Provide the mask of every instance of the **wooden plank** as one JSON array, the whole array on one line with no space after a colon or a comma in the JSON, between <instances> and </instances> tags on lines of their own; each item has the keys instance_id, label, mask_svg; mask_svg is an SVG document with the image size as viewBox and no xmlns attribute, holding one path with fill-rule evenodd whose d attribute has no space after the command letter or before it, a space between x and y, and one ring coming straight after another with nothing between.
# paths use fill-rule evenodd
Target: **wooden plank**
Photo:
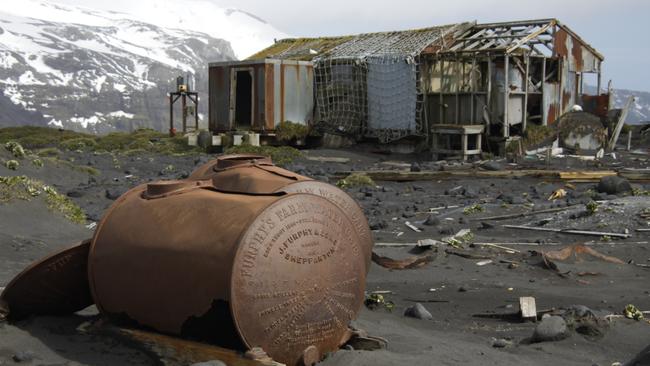
<instances>
[{"instance_id":1,"label":"wooden plank","mask_svg":"<svg viewBox=\"0 0 650 366\"><path fill-rule=\"evenodd\" d=\"M633 102L635 100L634 96L630 96L627 101L623 109L616 126L612 136L608 144L608 150L610 151L614 150L616 143L618 139L623 126Z\"/></svg>"},{"instance_id":2,"label":"wooden plank","mask_svg":"<svg viewBox=\"0 0 650 366\"><path fill-rule=\"evenodd\" d=\"M522 319L529 320L537 320L537 312L535 298L533 297L520 297L519 300L520 312Z\"/></svg>"},{"instance_id":3,"label":"wooden plank","mask_svg":"<svg viewBox=\"0 0 650 366\"><path fill-rule=\"evenodd\" d=\"M650 180L650 170L646 169L642 170L625 170L618 173L614 171L587 171L569 172L553 170L530 169L514 170L490 171L471 169L465 169L463 170L427 171L413 172L402 170L380 170L358 171L345 171L335 172L331 177L339 179L344 178L354 173L366 175L376 181L424 181L446 179L471 178L496 179L506 179L528 177L552 180L563 180L587 182L598 182L602 177L618 175L632 181L646 181Z\"/></svg>"}]
</instances>

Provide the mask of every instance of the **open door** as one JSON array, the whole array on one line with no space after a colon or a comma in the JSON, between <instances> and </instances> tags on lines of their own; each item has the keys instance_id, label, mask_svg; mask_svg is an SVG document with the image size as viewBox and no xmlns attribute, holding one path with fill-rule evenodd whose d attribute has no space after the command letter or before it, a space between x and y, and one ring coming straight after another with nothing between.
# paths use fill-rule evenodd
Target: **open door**
<instances>
[{"instance_id":1,"label":"open door","mask_svg":"<svg viewBox=\"0 0 650 366\"><path fill-rule=\"evenodd\" d=\"M231 127L235 129L242 129L246 130L252 128L254 110L253 109L253 73L252 69L235 69L233 75L233 80L231 92L231 97L232 99L230 115L231 123Z\"/></svg>"}]
</instances>

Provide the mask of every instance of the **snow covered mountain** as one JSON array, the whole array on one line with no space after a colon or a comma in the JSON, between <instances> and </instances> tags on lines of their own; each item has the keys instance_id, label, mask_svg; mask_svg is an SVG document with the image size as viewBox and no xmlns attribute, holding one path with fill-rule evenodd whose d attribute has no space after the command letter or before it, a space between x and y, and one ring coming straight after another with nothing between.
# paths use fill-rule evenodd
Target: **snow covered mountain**
<instances>
[{"instance_id":1,"label":"snow covered mountain","mask_svg":"<svg viewBox=\"0 0 650 366\"><path fill-rule=\"evenodd\" d=\"M615 89L614 94L614 103L617 108L622 108L630 95L635 97L635 102L632 108L629 112L626 122L629 124L637 124L650 121L650 92L635 91L622 89Z\"/></svg>"},{"instance_id":2,"label":"snow covered mountain","mask_svg":"<svg viewBox=\"0 0 650 366\"><path fill-rule=\"evenodd\" d=\"M134 2L133 12L127 13L95 10L59 4L45 0L22 0L0 10L0 126L23 124L49 125L94 132L106 132L144 127L166 130L168 117L167 92L174 89L176 75L189 75L203 99L207 102L207 64L211 61L230 60L246 56L272 43L273 39L286 36L257 17L237 10L219 8L208 1L196 0L147 0ZM206 115L207 104L203 102L198 111Z\"/></svg>"}]
</instances>

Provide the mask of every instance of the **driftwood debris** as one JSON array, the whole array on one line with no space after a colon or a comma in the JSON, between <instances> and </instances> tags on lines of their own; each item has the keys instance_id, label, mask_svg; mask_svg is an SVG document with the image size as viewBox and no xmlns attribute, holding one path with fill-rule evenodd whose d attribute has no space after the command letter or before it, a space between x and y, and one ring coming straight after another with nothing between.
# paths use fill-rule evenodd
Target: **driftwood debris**
<instances>
[{"instance_id":1,"label":"driftwood debris","mask_svg":"<svg viewBox=\"0 0 650 366\"><path fill-rule=\"evenodd\" d=\"M543 256L547 259L559 261L563 261L567 260L571 258L577 260L581 254L583 255L587 255L609 262L617 264L625 264L625 262L618 258L610 256L605 255L591 248L581 244L577 244L566 247L560 250L554 251L543 252Z\"/></svg>"},{"instance_id":2,"label":"driftwood debris","mask_svg":"<svg viewBox=\"0 0 650 366\"><path fill-rule=\"evenodd\" d=\"M604 236L614 237L621 238L628 238L632 235L627 234L606 232L587 231L583 230L563 229L546 228L536 227L523 226L519 225L502 225L506 228L526 230L537 231L554 232L558 233L578 235L597 236L603 237Z\"/></svg>"},{"instance_id":3,"label":"driftwood debris","mask_svg":"<svg viewBox=\"0 0 650 366\"><path fill-rule=\"evenodd\" d=\"M566 207L562 207L535 211L529 211L511 214L505 215L494 216L484 217L480 217L472 219L472 221L481 221L498 220L502 220L516 218L531 216L535 215L540 214L550 213L564 211L572 208L575 206L570 206Z\"/></svg>"},{"instance_id":4,"label":"driftwood debris","mask_svg":"<svg viewBox=\"0 0 650 366\"><path fill-rule=\"evenodd\" d=\"M379 255L374 252L372 254L372 261L381 266L385 268L392 269L400 270L405 269L411 269L418 268L434 260L435 256L431 254L424 254L403 259L395 259Z\"/></svg>"},{"instance_id":5,"label":"driftwood debris","mask_svg":"<svg viewBox=\"0 0 650 366\"><path fill-rule=\"evenodd\" d=\"M477 170L455 171L426 171L414 172L402 170L386 170L352 171L335 172L333 178L344 178L353 173L362 174L366 175L375 181L395 181L399 182L408 181L424 181L460 178L495 178L508 179L526 177L531 177L542 178L548 180L574 180L584 182L596 182L606 176L613 176L618 175L632 181L646 181L650 180L650 171L647 170L630 172L626 171L617 172L612 170L602 171L568 171L532 169L527 169L523 170L511 170L491 171Z\"/></svg>"}]
</instances>

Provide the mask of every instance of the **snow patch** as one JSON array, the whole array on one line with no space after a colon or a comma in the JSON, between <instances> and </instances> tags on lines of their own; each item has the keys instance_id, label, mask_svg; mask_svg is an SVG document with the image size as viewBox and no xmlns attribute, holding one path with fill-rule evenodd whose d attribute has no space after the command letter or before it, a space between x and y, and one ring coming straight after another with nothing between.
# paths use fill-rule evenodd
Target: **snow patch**
<instances>
[{"instance_id":1,"label":"snow patch","mask_svg":"<svg viewBox=\"0 0 650 366\"><path fill-rule=\"evenodd\" d=\"M70 118L70 121L74 123L80 124L83 128L87 128L89 124L90 125L94 125L102 121L101 120L98 116L92 116L87 118L83 117L74 117Z\"/></svg>"},{"instance_id":2,"label":"snow patch","mask_svg":"<svg viewBox=\"0 0 650 366\"><path fill-rule=\"evenodd\" d=\"M113 112L107 114L107 116L115 118L119 118L132 119L134 118L134 114L125 112L120 110L121 111L117 111Z\"/></svg>"}]
</instances>

